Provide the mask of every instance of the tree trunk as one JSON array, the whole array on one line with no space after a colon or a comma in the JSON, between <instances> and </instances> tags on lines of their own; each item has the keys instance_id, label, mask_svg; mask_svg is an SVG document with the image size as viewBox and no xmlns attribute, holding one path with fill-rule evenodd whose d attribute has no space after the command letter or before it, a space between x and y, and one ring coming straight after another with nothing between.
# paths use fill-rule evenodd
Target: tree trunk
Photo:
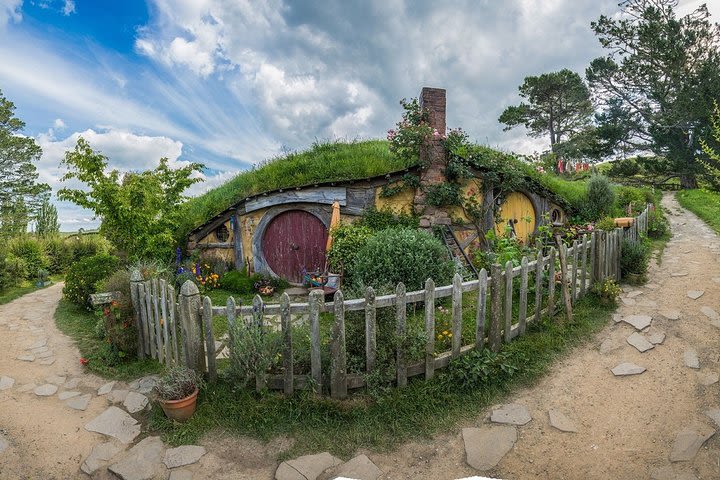
<instances>
[{"instance_id":1,"label":"tree trunk","mask_svg":"<svg viewBox=\"0 0 720 480\"><path fill-rule=\"evenodd\" d=\"M694 189L698 188L698 185L695 173L691 172L687 172L680 175L680 184L683 189Z\"/></svg>"}]
</instances>

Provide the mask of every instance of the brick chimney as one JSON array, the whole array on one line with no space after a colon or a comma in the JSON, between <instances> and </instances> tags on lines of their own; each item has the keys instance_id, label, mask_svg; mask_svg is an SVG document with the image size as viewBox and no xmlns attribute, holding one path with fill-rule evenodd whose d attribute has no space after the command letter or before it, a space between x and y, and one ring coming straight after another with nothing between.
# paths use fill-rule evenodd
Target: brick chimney
<instances>
[{"instance_id":1,"label":"brick chimney","mask_svg":"<svg viewBox=\"0 0 720 480\"><path fill-rule=\"evenodd\" d=\"M429 186L441 184L447 182L444 173L447 163L446 153L441 138L433 138L420 147L420 162L428 166L421 171L420 178L421 188L416 190L414 201L414 211L420 215L420 227L428 228L434 225L448 225L452 222L444 209L426 204L426 196L423 190ZM442 138L446 133L446 89L424 87L421 92L420 99L420 106L428 111L429 123L431 127L439 132Z\"/></svg>"}]
</instances>

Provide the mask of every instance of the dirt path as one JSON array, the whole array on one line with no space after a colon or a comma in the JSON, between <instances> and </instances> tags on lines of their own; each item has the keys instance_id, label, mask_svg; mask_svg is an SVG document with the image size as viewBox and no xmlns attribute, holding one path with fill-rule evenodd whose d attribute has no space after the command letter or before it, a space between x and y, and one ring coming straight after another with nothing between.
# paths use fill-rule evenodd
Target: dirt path
<instances>
[{"instance_id":1,"label":"dirt path","mask_svg":"<svg viewBox=\"0 0 720 480\"><path fill-rule=\"evenodd\" d=\"M650 283L640 288L626 287L623 301L617 312L622 318L636 313L653 316L652 328L666 333L665 342L642 354L625 341L636 330L625 322L609 324L591 345L576 350L553 368L551 373L535 386L519 392L507 401L526 405L534 420L518 428L518 441L495 469L484 474L506 479L692 479L720 479L720 433L708 440L692 461L671 464L669 458L677 433L693 423L719 428L703 412L708 409L720 407L720 383L704 386L707 375L720 372L720 322L715 327L700 308L710 307L720 311L720 239L701 220L679 206L672 195L665 195L662 205L671 212L669 216L674 236L667 246L660 265L653 263L649 272ZM389 479L451 479L479 474L466 464L463 440L459 431L436 438L431 442L409 444L387 455L370 455ZM558 408L573 419L578 429L578 433L564 433L548 425L549 408ZM642 375L615 378L609 370L622 362L631 362L648 368ZM684 366L684 353L692 347L697 351L701 369L695 370ZM679 310L679 320L668 320L660 312ZM483 412L471 426L487 425L487 412ZM688 290L701 290L705 293L695 301L687 296ZM642 292L632 299L626 295L631 291Z\"/></svg>"},{"instance_id":2,"label":"dirt path","mask_svg":"<svg viewBox=\"0 0 720 480\"><path fill-rule=\"evenodd\" d=\"M85 411L73 410L55 395L45 397L34 394L35 385L56 384L59 393L65 390L77 391L85 394L93 392L104 383L100 378L83 373L79 360L80 356L72 340L59 332L55 326L53 316L62 292L62 285L55 285L26 295L8 304L0 306L0 375L14 380L12 386L0 391L0 433L8 444L6 450L0 453L0 479L44 478L49 479L75 478L80 475L78 469L82 460L99 440L99 435L84 430L83 425L99 414L107 405L105 398L93 396ZM27 350L34 344L39 345L33 350ZM23 361L17 357L27 357Z\"/></svg>"}]
</instances>

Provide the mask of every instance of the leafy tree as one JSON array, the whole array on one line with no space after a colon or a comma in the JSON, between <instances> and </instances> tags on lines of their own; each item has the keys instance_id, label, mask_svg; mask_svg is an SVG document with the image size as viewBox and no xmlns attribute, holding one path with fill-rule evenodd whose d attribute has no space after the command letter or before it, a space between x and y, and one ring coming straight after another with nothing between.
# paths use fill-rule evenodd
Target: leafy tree
<instances>
[{"instance_id":1,"label":"leafy tree","mask_svg":"<svg viewBox=\"0 0 720 480\"><path fill-rule=\"evenodd\" d=\"M7 236L21 227L23 232L27 227L28 216L35 212L37 208L49 190L49 185L37 183L38 174L34 162L39 161L42 151L33 138L21 134L25 125L23 121L14 116L15 105L6 98L0 89L0 235Z\"/></svg>"},{"instance_id":2,"label":"leafy tree","mask_svg":"<svg viewBox=\"0 0 720 480\"><path fill-rule=\"evenodd\" d=\"M74 150L66 152L63 162L69 169L61 180L77 179L86 185L86 190L63 188L56 194L60 200L67 200L93 211L101 220L100 233L110 240L119 251L124 253L131 259L170 259L174 253L175 245L173 235L177 219L177 207L184 199L182 193L191 185L201 180L190 176L201 170L203 166L194 162L177 169L170 169L167 158L162 158L155 169L141 172L121 172L117 170L107 172L108 158L101 153L93 150L84 138L79 138Z\"/></svg>"},{"instance_id":3,"label":"leafy tree","mask_svg":"<svg viewBox=\"0 0 720 480\"><path fill-rule=\"evenodd\" d=\"M698 169L695 159L700 150L699 139L706 136L710 128L709 120L713 99L720 96L720 28L710 22L708 9L704 4L690 14L678 19L676 15L677 0L626 0L621 3L622 15L612 17L602 16L591 25L602 46L610 51L607 56L595 59L586 72L587 79L604 117L598 119L606 140L615 153L635 153L652 152L656 157L670 160L671 168L669 173L680 178L682 187L693 188L697 186L696 174Z\"/></svg>"},{"instance_id":4,"label":"leafy tree","mask_svg":"<svg viewBox=\"0 0 720 480\"><path fill-rule=\"evenodd\" d=\"M36 227L35 231L38 236L43 237L51 236L59 233L59 227L57 210L55 206L50 203L48 199L45 198L39 209L36 216Z\"/></svg>"},{"instance_id":5,"label":"leafy tree","mask_svg":"<svg viewBox=\"0 0 720 480\"><path fill-rule=\"evenodd\" d=\"M706 170L708 179L708 183L712 186L714 190L720 190L720 149L714 147L710 142L720 145L720 108L716 102L714 109L714 113L711 119L712 131L712 139L700 139L701 147L707 159L701 161Z\"/></svg>"},{"instance_id":6,"label":"leafy tree","mask_svg":"<svg viewBox=\"0 0 720 480\"><path fill-rule=\"evenodd\" d=\"M554 152L557 145L576 134L587 129L591 124L593 109L589 91L583 80L578 74L567 69L561 71L526 77L523 84L519 88L520 96L528 101L505 109L499 118L499 122L505 124L505 131L523 124L534 138L549 135L551 148Z\"/></svg>"}]
</instances>

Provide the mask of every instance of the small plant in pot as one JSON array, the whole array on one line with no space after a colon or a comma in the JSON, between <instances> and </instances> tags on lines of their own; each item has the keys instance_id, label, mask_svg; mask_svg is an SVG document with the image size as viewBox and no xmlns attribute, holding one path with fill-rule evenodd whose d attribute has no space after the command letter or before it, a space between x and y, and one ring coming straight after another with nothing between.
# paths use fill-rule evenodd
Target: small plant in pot
<instances>
[{"instance_id":1,"label":"small plant in pot","mask_svg":"<svg viewBox=\"0 0 720 480\"><path fill-rule=\"evenodd\" d=\"M162 376L155 387L159 402L166 416L171 419L178 421L183 422L190 418L194 414L199 389L203 387L204 383L202 376L193 370L183 366L176 366L167 370L166 374Z\"/></svg>"}]
</instances>

